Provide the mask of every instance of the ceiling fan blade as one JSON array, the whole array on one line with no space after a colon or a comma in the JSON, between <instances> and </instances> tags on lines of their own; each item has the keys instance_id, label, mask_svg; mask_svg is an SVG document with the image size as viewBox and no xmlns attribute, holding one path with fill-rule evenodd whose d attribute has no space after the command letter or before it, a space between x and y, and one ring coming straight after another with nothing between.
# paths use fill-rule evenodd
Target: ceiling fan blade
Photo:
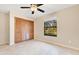
<instances>
[{"instance_id":1,"label":"ceiling fan blade","mask_svg":"<svg viewBox=\"0 0 79 59\"><path fill-rule=\"evenodd\" d=\"M46 12L44 10L37 8L37 10L43 13Z\"/></svg>"},{"instance_id":2,"label":"ceiling fan blade","mask_svg":"<svg viewBox=\"0 0 79 59\"><path fill-rule=\"evenodd\" d=\"M37 4L36 3L37 7L44 5L42 4Z\"/></svg>"},{"instance_id":3,"label":"ceiling fan blade","mask_svg":"<svg viewBox=\"0 0 79 59\"><path fill-rule=\"evenodd\" d=\"M32 11L32 14L34 14L34 11Z\"/></svg>"},{"instance_id":4,"label":"ceiling fan blade","mask_svg":"<svg viewBox=\"0 0 79 59\"><path fill-rule=\"evenodd\" d=\"M29 7L19 7L21 8L25 8L23 9L27 8L31 8Z\"/></svg>"}]
</instances>

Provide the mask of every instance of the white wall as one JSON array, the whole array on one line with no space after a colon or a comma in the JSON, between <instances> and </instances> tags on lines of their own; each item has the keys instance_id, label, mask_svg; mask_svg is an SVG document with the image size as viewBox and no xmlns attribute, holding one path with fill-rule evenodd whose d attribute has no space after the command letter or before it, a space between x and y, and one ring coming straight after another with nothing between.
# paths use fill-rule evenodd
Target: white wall
<instances>
[{"instance_id":1,"label":"white wall","mask_svg":"<svg viewBox=\"0 0 79 59\"><path fill-rule=\"evenodd\" d=\"M14 41L15 39L15 21L14 17L19 17L25 19L27 19L28 21L28 19L33 21L33 19L27 18L26 15L22 14L20 11L10 10L10 12L8 14L0 12L0 45L7 44L7 43L11 45L12 45L16 42Z\"/></svg>"},{"instance_id":2,"label":"white wall","mask_svg":"<svg viewBox=\"0 0 79 59\"><path fill-rule=\"evenodd\" d=\"M46 15L41 17L37 18L37 20L35 20L35 39L38 40L46 42L53 44L54 43L60 45L61 45L75 49L79 50L79 5L77 5L75 6L61 10L57 12ZM44 20L47 19L51 18L52 17L57 17L57 37L45 36L44 35Z\"/></svg>"},{"instance_id":3,"label":"white wall","mask_svg":"<svg viewBox=\"0 0 79 59\"><path fill-rule=\"evenodd\" d=\"M9 43L9 15L4 13L1 13L0 11L0 45L1 45Z\"/></svg>"},{"instance_id":4,"label":"white wall","mask_svg":"<svg viewBox=\"0 0 79 59\"><path fill-rule=\"evenodd\" d=\"M9 15L10 13L10 18L9 16L10 20L10 25L9 23L10 27L10 45L16 44L15 43L15 22L16 22L14 18L14 17L18 17L29 20L33 21L33 19L27 18L26 15L22 14L21 11L10 10Z\"/></svg>"}]
</instances>

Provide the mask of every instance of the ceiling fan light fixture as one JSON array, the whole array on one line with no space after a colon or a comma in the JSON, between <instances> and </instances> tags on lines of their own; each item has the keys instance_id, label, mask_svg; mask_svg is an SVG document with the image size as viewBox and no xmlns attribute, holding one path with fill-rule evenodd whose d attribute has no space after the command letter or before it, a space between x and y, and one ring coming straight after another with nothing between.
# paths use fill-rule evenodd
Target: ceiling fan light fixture
<instances>
[{"instance_id":1,"label":"ceiling fan light fixture","mask_svg":"<svg viewBox=\"0 0 79 59\"><path fill-rule=\"evenodd\" d=\"M28 8L26 9L30 8L32 12L33 15L35 13L35 11L39 11L43 13L45 12L45 11L37 7L44 5L42 4L30 4L30 7L26 7L25 6L23 7L19 7L23 9L24 9Z\"/></svg>"},{"instance_id":2,"label":"ceiling fan light fixture","mask_svg":"<svg viewBox=\"0 0 79 59\"><path fill-rule=\"evenodd\" d=\"M37 6L36 5L32 5L31 10L33 11L37 11Z\"/></svg>"}]
</instances>

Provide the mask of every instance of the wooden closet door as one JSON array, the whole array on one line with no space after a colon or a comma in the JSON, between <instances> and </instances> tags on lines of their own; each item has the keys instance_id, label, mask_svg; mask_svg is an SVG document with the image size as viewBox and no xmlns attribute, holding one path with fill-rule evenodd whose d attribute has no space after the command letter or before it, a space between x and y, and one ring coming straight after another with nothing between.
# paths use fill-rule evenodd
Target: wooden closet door
<instances>
[{"instance_id":1,"label":"wooden closet door","mask_svg":"<svg viewBox=\"0 0 79 59\"><path fill-rule=\"evenodd\" d=\"M30 39L34 39L34 22L33 21L26 20L21 18L17 18L17 17L15 17L16 23L15 23L15 41L17 43L27 39L28 38L24 39L25 37L24 37L25 35L24 34L26 33L27 34L28 33L29 34L29 41ZM24 32L26 32L24 33Z\"/></svg>"},{"instance_id":2,"label":"wooden closet door","mask_svg":"<svg viewBox=\"0 0 79 59\"><path fill-rule=\"evenodd\" d=\"M32 21L22 20L22 29L29 34L29 39L33 39L34 37L34 22Z\"/></svg>"},{"instance_id":3,"label":"wooden closet door","mask_svg":"<svg viewBox=\"0 0 79 59\"><path fill-rule=\"evenodd\" d=\"M16 19L15 28L15 42L17 43L22 41L22 32L21 23L21 19L20 21L17 17Z\"/></svg>"},{"instance_id":4,"label":"wooden closet door","mask_svg":"<svg viewBox=\"0 0 79 59\"><path fill-rule=\"evenodd\" d=\"M29 31L30 33L30 39L34 39L34 22L30 22L29 26L30 24L30 28Z\"/></svg>"}]
</instances>

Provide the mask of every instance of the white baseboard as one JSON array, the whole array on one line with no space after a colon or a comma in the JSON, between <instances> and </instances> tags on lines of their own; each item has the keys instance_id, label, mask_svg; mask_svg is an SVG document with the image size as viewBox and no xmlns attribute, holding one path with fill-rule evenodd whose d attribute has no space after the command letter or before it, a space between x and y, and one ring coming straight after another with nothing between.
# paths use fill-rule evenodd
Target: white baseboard
<instances>
[{"instance_id":1,"label":"white baseboard","mask_svg":"<svg viewBox=\"0 0 79 59\"><path fill-rule=\"evenodd\" d=\"M52 44L62 47L67 48L73 50L79 51L79 48L73 47L66 45L60 43L54 42L50 43L52 42L43 41L41 40L37 40L43 42L50 44L54 45Z\"/></svg>"}]
</instances>

